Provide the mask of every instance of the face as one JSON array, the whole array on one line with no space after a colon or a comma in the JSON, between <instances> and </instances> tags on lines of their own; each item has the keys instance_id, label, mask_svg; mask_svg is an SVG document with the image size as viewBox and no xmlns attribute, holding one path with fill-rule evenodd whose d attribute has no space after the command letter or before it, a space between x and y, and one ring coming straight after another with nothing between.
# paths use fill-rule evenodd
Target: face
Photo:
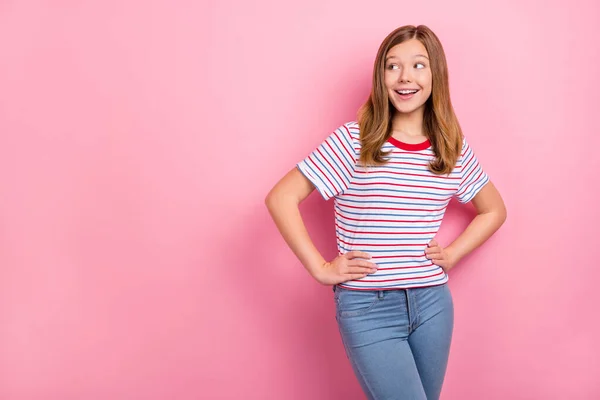
<instances>
[{"instance_id":1,"label":"face","mask_svg":"<svg viewBox=\"0 0 600 400\"><path fill-rule=\"evenodd\" d=\"M432 76L428 54L423 44L418 39L411 39L395 46L390 49L386 56L384 80L390 101L398 112L403 113L411 113L424 107L425 103L431 94L432 86Z\"/></svg>"}]
</instances>

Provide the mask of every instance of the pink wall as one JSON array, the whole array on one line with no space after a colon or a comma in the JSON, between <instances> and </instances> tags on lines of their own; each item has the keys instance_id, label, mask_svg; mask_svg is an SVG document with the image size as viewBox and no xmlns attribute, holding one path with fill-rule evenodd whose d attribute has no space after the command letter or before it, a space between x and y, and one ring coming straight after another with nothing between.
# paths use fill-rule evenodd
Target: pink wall
<instances>
[{"instance_id":1,"label":"pink wall","mask_svg":"<svg viewBox=\"0 0 600 400\"><path fill-rule=\"evenodd\" d=\"M456 310L456 327L443 399L600 399L600 362L598 202L594 195L598 180L598 107L600 103L598 2L557 0L543 3L510 0L491 5L479 1L380 2L304 0L300 2L190 1L22 1L0 2L0 398L4 400L83 399L363 399L347 361L337 331L330 289L314 282L283 243L262 202L271 186L334 128L351 119L369 91L372 62L379 43L392 29L408 23L429 25L442 39L449 61L453 102L467 138L507 202L510 217L499 233L449 274ZM332 208L314 193L302 207L315 241L328 257L335 253ZM466 225L473 210L453 205L442 228L441 241L446 244Z\"/></svg>"}]
</instances>

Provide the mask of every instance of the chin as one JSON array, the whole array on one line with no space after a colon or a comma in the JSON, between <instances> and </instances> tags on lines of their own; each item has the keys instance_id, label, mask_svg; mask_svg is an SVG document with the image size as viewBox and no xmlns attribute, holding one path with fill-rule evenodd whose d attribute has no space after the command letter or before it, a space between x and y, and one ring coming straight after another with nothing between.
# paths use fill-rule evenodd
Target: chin
<instances>
[{"instance_id":1,"label":"chin","mask_svg":"<svg viewBox=\"0 0 600 400\"><path fill-rule=\"evenodd\" d=\"M407 114L409 114L418 110L422 107L423 107L423 105L408 107L406 105L402 107L399 107L395 105L393 105L395 110L400 113Z\"/></svg>"}]
</instances>

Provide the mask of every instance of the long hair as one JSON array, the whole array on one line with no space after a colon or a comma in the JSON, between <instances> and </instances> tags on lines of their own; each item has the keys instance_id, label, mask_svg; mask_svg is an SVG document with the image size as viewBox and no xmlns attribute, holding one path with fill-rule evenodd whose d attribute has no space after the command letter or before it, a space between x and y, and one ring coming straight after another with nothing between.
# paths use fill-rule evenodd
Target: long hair
<instances>
[{"instance_id":1,"label":"long hair","mask_svg":"<svg viewBox=\"0 0 600 400\"><path fill-rule=\"evenodd\" d=\"M451 103L449 89L447 64L443 48L437 36L425 25L414 26L408 25L396 29L387 36L380 46L374 63L372 89L368 99L358 112L358 122L360 130L361 151L359 161L364 165L381 165L386 163L385 157L390 153L381 151L383 145L391 135L391 122L395 108L390 102L384 80L386 54L391 48L398 44L411 39L417 39L423 44L429 54L432 77L432 92L425 104L423 125L424 135L430 140L435 157L430 163L428 167L431 172L438 175L449 174L455 166L461 151L463 134Z\"/></svg>"}]
</instances>

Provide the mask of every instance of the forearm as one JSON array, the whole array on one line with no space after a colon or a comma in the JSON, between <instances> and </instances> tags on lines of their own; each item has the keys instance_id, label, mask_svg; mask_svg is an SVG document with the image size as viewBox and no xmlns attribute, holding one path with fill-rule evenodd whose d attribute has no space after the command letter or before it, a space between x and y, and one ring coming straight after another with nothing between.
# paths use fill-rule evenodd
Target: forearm
<instances>
[{"instance_id":1,"label":"forearm","mask_svg":"<svg viewBox=\"0 0 600 400\"><path fill-rule=\"evenodd\" d=\"M481 245L495 233L505 221L506 215L505 211L494 211L492 212L482 213L477 215L466 228L447 248L452 257L455 265L461 259Z\"/></svg>"},{"instance_id":2,"label":"forearm","mask_svg":"<svg viewBox=\"0 0 600 400\"><path fill-rule=\"evenodd\" d=\"M311 239L303 221L297 202L292 198L283 194L276 196L271 196L267 198L266 203L269 212L284 240L292 251L311 275L315 277L326 261L317 249Z\"/></svg>"}]
</instances>

